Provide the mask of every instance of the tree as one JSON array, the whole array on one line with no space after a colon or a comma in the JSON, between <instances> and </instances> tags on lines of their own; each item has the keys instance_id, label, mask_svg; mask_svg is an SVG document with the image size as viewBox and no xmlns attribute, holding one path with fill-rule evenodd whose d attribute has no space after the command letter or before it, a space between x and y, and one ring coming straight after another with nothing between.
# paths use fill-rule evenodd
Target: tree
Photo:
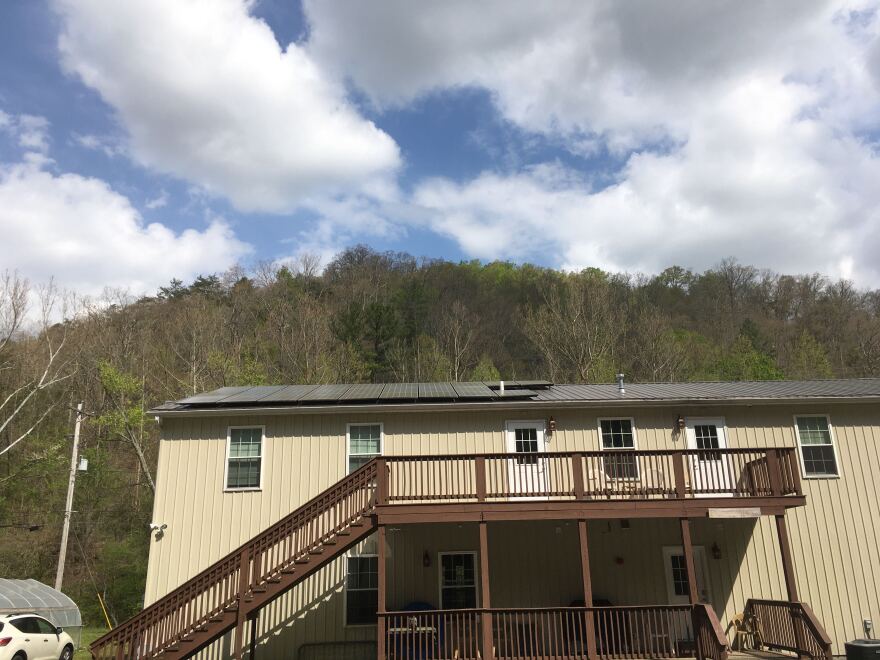
<instances>
[{"instance_id":1,"label":"tree","mask_svg":"<svg viewBox=\"0 0 880 660\"><path fill-rule=\"evenodd\" d=\"M833 374L830 363L824 350L819 343L808 331L804 330L793 347L786 370L786 376L793 379L831 378Z\"/></svg>"}]
</instances>

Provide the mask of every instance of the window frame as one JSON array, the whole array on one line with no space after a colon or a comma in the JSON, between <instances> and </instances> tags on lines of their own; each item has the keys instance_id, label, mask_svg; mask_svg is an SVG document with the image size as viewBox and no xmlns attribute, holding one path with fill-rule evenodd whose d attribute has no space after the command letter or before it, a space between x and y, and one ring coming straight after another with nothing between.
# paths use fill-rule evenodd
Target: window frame
<instances>
[{"instance_id":1,"label":"window frame","mask_svg":"<svg viewBox=\"0 0 880 660\"><path fill-rule=\"evenodd\" d=\"M351 456L368 456L375 457L384 455L385 444L384 427L384 422L350 422L346 424L345 449L345 456L344 475L352 474L349 470ZM378 453L374 454L351 453L351 428L354 426L379 426L379 449Z\"/></svg>"},{"instance_id":2,"label":"window frame","mask_svg":"<svg viewBox=\"0 0 880 660\"><path fill-rule=\"evenodd\" d=\"M793 423L797 445L798 455L802 478L807 479L840 479L842 475L841 465L837 448L837 444L833 427L829 414L823 413L797 413L793 415ZM805 418L811 417L818 418L824 418L827 424L836 470L836 474L807 474L805 466L803 448L806 446L826 446L824 445L805 445L802 443L798 421L798 417Z\"/></svg>"},{"instance_id":3,"label":"window frame","mask_svg":"<svg viewBox=\"0 0 880 660\"><path fill-rule=\"evenodd\" d=\"M256 492L263 490L264 476L263 461L265 457L266 438L265 425L251 424L253 425L231 425L227 427L226 450L223 483L223 492ZM258 486L238 487L230 487L228 483L231 442L231 435L233 430L242 429L257 429L258 427L261 431L260 460L260 482Z\"/></svg>"},{"instance_id":4,"label":"window frame","mask_svg":"<svg viewBox=\"0 0 880 660\"><path fill-rule=\"evenodd\" d=\"M438 597L438 606L440 610L444 610L443 603L443 593L444 589L443 576L443 557L450 555L469 555L473 557L474 565L474 576L475 608L481 608L481 591L480 584L482 577L480 572L479 553L475 550L450 550L448 551L438 551L437 555Z\"/></svg>"},{"instance_id":5,"label":"window frame","mask_svg":"<svg viewBox=\"0 0 880 660\"><path fill-rule=\"evenodd\" d=\"M634 417L618 416L620 417L597 417L598 446L601 452L619 453L624 452L634 452L638 450L638 440L636 426ZM630 421L633 444L632 448L605 448L603 440L602 421ZM633 477L607 477L615 481L639 481L641 477L638 460L634 460L635 472Z\"/></svg>"},{"instance_id":6,"label":"window frame","mask_svg":"<svg viewBox=\"0 0 880 660\"><path fill-rule=\"evenodd\" d=\"M343 625L347 628L354 628L375 627L378 623L349 623L348 618L348 596L349 592L348 581L348 577L349 573L348 568L350 559L369 558L376 558L377 562L377 570L379 557L378 553L358 553L350 552L345 554L344 591ZM372 589L354 589L354 591L372 591ZM378 598L378 583L375 592L376 590ZM377 605L377 613L378 611L378 603Z\"/></svg>"}]
</instances>

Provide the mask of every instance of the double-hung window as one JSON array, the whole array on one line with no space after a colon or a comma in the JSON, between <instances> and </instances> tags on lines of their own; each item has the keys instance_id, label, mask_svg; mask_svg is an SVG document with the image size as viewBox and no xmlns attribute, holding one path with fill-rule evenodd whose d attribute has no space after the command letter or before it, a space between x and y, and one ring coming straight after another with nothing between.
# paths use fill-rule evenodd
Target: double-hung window
<instances>
[{"instance_id":1,"label":"double-hung window","mask_svg":"<svg viewBox=\"0 0 880 660\"><path fill-rule=\"evenodd\" d=\"M800 448L804 473L805 477L835 477L839 475L831 428L828 417L824 415L815 416L795 416L796 431Z\"/></svg>"},{"instance_id":2,"label":"double-hung window","mask_svg":"<svg viewBox=\"0 0 880 660\"><path fill-rule=\"evenodd\" d=\"M440 599L441 609L462 609L475 608L477 604L476 561L476 554L472 552L451 553L440 553Z\"/></svg>"},{"instance_id":3,"label":"double-hung window","mask_svg":"<svg viewBox=\"0 0 880 660\"><path fill-rule=\"evenodd\" d=\"M230 427L228 435L226 481L225 486L227 490L259 489L261 485L263 439L264 433L263 427Z\"/></svg>"},{"instance_id":4,"label":"double-hung window","mask_svg":"<svg viewBox=\"0 0 880 660\"><path fill-rule=\"evenodd\" d=\"M382 454L383 424L348 424L348 473L353 472L375 457Z\"/></svg>"},{"instance_id":5,"label":"double-hung window","mask_svg":"<svg viewBox=\"0 0 880 660\"><path fill-rule=\"evenodd\" d=\"M633 420L629 418L599 419L599 428L601 437L602 449L608 453L603 458L603 465L606 476L613 479L638 479L638 467L636 456L628 452L635 450L635 438L633 424Z\"/></svg>"},{"instance_id":6,"label":"double-hung window","mask_svg":"<svg viewBox=\"0 0 880 660\"><path fill-rule=\"evenodd\" d=\"M346 592L346 625L367 625L376 624L377 620L378 594L378 557L374 555L360 555L347 557Z\"/></svg>"}]
</instances>

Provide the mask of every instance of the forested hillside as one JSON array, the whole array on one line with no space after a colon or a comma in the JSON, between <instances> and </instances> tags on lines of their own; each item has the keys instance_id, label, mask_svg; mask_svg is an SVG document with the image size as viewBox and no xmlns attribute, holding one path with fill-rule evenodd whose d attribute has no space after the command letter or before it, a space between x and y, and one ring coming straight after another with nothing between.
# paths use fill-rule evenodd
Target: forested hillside
<instances>
[{"instance_id":1,"label":"forested hillside","mask_svg":"<svg viewBox=\"0 0 880 660\"><path fill-rule=\"evenodd\" d=\"M339 254L322 273L309 258L282 268L267 265L202 276L191 283L171 282L152 297L132 299L120 292L108 292L101 300L79 301L50 286L32 286L11 272L0 278L0 576L31 577L53 583L68 474L74 405L84 401L87 417L80 442L90 468L78 476L65 590L80 602L88 621L101 621L95 590L105 597L111 616L119 621L139 609L144 580L157 444L155 423L143 413L153 404L226 385L256 384L545 378L558 382L609 382L619 370L631 381L717 379L829 378L880 375L880 293L815 276L778 275L727 260L700 274L674 265L655 277L613 274L591 269L572 275L530 265L433 262L356 247Z\"/></svg>"}]
</instances>

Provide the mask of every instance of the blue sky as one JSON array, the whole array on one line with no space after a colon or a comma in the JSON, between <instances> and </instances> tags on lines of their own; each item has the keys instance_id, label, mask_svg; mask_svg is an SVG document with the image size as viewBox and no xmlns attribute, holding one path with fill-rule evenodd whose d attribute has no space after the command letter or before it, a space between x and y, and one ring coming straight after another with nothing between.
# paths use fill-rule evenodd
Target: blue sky
<instances>
[{"instance_id":1,"label":"blue sky","mask_svg":"<svg viewBox=\"0 0 880 660\"><path fill-rule=\"evenodd\" d=\"M880 175L877 142L880 113L880 21L875 0L750 2L685 0L673 3L462 1L416 3L400 0L318 2L282 0L11 0L0 7L0 232L0 269L16 269L37 282L52 277L84 294L99 295L105 286L143 294L170 280L265 261L294 263L305 253L326 259L352 243L446 259L507 259L569 269L597 266L617 271L654 273L674 263L702 270L730 255L763 268L850 278L861 286L880 286Z\"/></svg>"}]
</instances>

